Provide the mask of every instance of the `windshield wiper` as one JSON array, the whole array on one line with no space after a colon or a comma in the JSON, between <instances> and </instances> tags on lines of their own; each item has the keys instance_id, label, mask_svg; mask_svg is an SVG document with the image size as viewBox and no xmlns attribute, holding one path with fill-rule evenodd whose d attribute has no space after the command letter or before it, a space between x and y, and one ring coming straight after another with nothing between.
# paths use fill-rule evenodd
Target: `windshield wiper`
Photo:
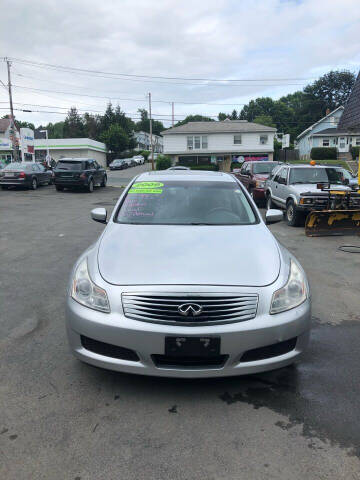
<instances>
[{"instance_id":1,"label":"windshield wiper","mask_svg":"<svg viewBox=\"0 0 360 480\"><path fill-rule=\"evenodd\" d=\"M192 222L188 224L184 224L187 225L214 225L210 223L198 222Z\"/></svg>"}]
</instances>

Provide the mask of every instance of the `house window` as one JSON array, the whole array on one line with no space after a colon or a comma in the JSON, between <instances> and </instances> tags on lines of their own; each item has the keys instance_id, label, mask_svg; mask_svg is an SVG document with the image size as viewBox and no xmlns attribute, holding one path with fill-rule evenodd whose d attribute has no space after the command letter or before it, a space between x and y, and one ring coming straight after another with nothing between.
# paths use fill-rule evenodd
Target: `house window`
<instances>
[{"instance_id":1,"label":"house window","mask_svg":"<svg viewBox=\"0 0 360 480\"><path fill-rule=\"evenodd\" d=\"M207 149L208 147L208 137L206 136L202 136L202 149Z\"/></svg>"},{"instance_id":2,"label":"house window","mask_svg":"<svg viewBox=\"0 0 360 480\"><path fill-rule=\"evenodd\" d=\"M242 143L242 139L240 134L236 134L235 136L234 134L234 144L240 144Z\"/></svg>"},{"instance_id":3,"label":"house window","mask_svg":"<svg viewBox=\"0 0 360 480\"><path fill-rule=\"evenodd\" d=\"M357 137L356 140L356 145L359 146L360 144L360 137Z\"/></svg>"},{"instance_id":4,"label":"house window","mask_svg":"<svg viewBox=\"0 0 360 480\"><path fill-rule=\"evenodd\" d=\"M268 142L268 135L260 135L260 144L263 145L267 144Z\"/></svg>"},{"instance_id":5,"label":"house window","mask_svg":"<svg viewBox=\"0 0 360 480\"><path fill-rule=\"evenodd\" d=\"M188 136L187 139L187 149L189 150L193 150L193 138L192 136Z\"/></svg>"},{"instance_id":6,"label":"house window","mask_svg":"<svg viewBox=\"0 0 360 480\"><path fill-rule=\"evenodd\" d=\"M200 149L200 136L195 136L194 139L194 149Z\"/></svg>"},{"instance_id":7,"label":"house window","mask_svg":"<svg viewBox=\"0 0 360 480\"><path fill-rule=\"evenodd\" d=\"M201 136L203 137L197 136L188 136L187 139L187 149L190 150L203 148L204 149L208 148L208 140L207 136Z\"/></svg>"},{"instance_id":8,"label":"house window","mask_svg":"<svg viewBox=\"0 0 360 480\"><path fill-rule=\"evenodd\" d=\"M345 148L345 137L341 137L340 139L340 143L339 146L341 149Z\"/></svg>"},{"instance_id":9,"label":"house window","mask_svg":"<svg viewBox=\"0 0 360 480\"><path fill-rule=\"evenodd\" d=\"M322 141L323 148L324 147L329 147L329 139L325 139L325 137Z\"/></svg>"}]
</instances>

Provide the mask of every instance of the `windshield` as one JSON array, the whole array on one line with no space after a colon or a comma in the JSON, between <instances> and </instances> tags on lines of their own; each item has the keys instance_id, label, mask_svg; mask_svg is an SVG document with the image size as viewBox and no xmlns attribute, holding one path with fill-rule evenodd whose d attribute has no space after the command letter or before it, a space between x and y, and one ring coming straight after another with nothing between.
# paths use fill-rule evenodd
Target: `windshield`
<instances>
[{"instance_id":1,"label":"windshield","mask_svg":"<svg viewBox=\"0 0 360 480\"><path fill-rule=\"evenodd\" d=\"M165 181L163 182L138 182L132 185L116 216L116 221L120 223L135 224L211 225L229 224L234 225L247 225L257 223L257 218L240 187L236 182L177 181Z\"/></svg>"},{"instance_id":2,"label":"windshield","mask_svg":"<svg viewBox=\"0 0 360 480\"><path fill-rule=\"evenodd\" d=\"M345 179L352 180L354 178L348 170L344 169L340 169L338 170L343 177Z\"/></svg>"},{"instance_id":3,"label":"windshield","mask_svg":"<svg viewBox=\"0 0 360 480\"><path fill-rule=\"evenodd\" d=\"M82 169L82 162L60 161L59 161L56 167L56 170L69 170L73 171L76 170L78 171Z\"/></svg>"},{"instance_id":4,"label":"windshield","mask_svg":"<svg viewBox=\"0 0 360 480\"><path fill-rule=\"evenodd\" d=\"M267 174L271 173L274 168L279 164L275 163L272 163L264 161L265 162L259 163L255 163L253 166L253 173L256 174Z\"/></svg>"},{"instance_id":5,"label":"windshield","mask_svg":"<svg viewBox=\"0 0 360 480\"><path fill-rule=\"evenodd\" d=\"M340 171L334 168L318 168L297 168L291 169L290 174L290 184L302 183L305 184L330 183L333 184L343 184L342 176Z\"/></svg>"}]
</instances>

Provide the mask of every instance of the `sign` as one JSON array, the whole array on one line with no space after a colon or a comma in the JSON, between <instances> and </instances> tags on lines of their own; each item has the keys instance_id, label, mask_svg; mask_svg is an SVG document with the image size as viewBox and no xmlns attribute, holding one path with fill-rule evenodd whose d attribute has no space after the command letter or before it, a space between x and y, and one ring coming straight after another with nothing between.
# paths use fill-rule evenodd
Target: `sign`
<instances>
[{"instance_id":1,"label":"sign","mask_svg":"<svg viewBox=\"0 0 360 480\"><path fill-rule=\"evenodd\" d=\"M22 161L25 161L25 154L31 154L32 156L32 161L34 161L34 131L28 128L20 128L20 141L22 157Z\"/></svg>"},{"instance_id":2,"label":"sign","mask_svg":"<svg viewBox=\"0 0 360 480\"><path fill-rule=\"evenodd\" d=\"M215 155L211 155L211 162L212 164L216 164L216 156Z\"/></svg>"},{"instance_id":3,"label":"sign","mask_svg":"<svg viewBox=\"0 0 360 480\"><path fill-rule=\"evenodd\" d=\"M282 137L282 148L288 148L290 145L290 134L284 134Z\"/></svg>"}]
</instances>

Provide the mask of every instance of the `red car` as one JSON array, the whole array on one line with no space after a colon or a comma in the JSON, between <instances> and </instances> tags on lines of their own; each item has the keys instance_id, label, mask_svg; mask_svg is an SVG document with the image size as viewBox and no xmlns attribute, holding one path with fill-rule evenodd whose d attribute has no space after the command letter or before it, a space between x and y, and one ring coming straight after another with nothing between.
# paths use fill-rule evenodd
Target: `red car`
<instances>
[{"instance_id":1,"label":"red car","mask_svg":"<svg viewBox=\"0 0 360 480\"><path fill-rule=\"evenodd\" d=\"M243 184L247 189L257 205L265 205L265 197L264 188L266 179L269 177L273 169L282 162L268 161L249 161L242 164L240 172L233 173Z\"/></svg>"}]
</instances>

